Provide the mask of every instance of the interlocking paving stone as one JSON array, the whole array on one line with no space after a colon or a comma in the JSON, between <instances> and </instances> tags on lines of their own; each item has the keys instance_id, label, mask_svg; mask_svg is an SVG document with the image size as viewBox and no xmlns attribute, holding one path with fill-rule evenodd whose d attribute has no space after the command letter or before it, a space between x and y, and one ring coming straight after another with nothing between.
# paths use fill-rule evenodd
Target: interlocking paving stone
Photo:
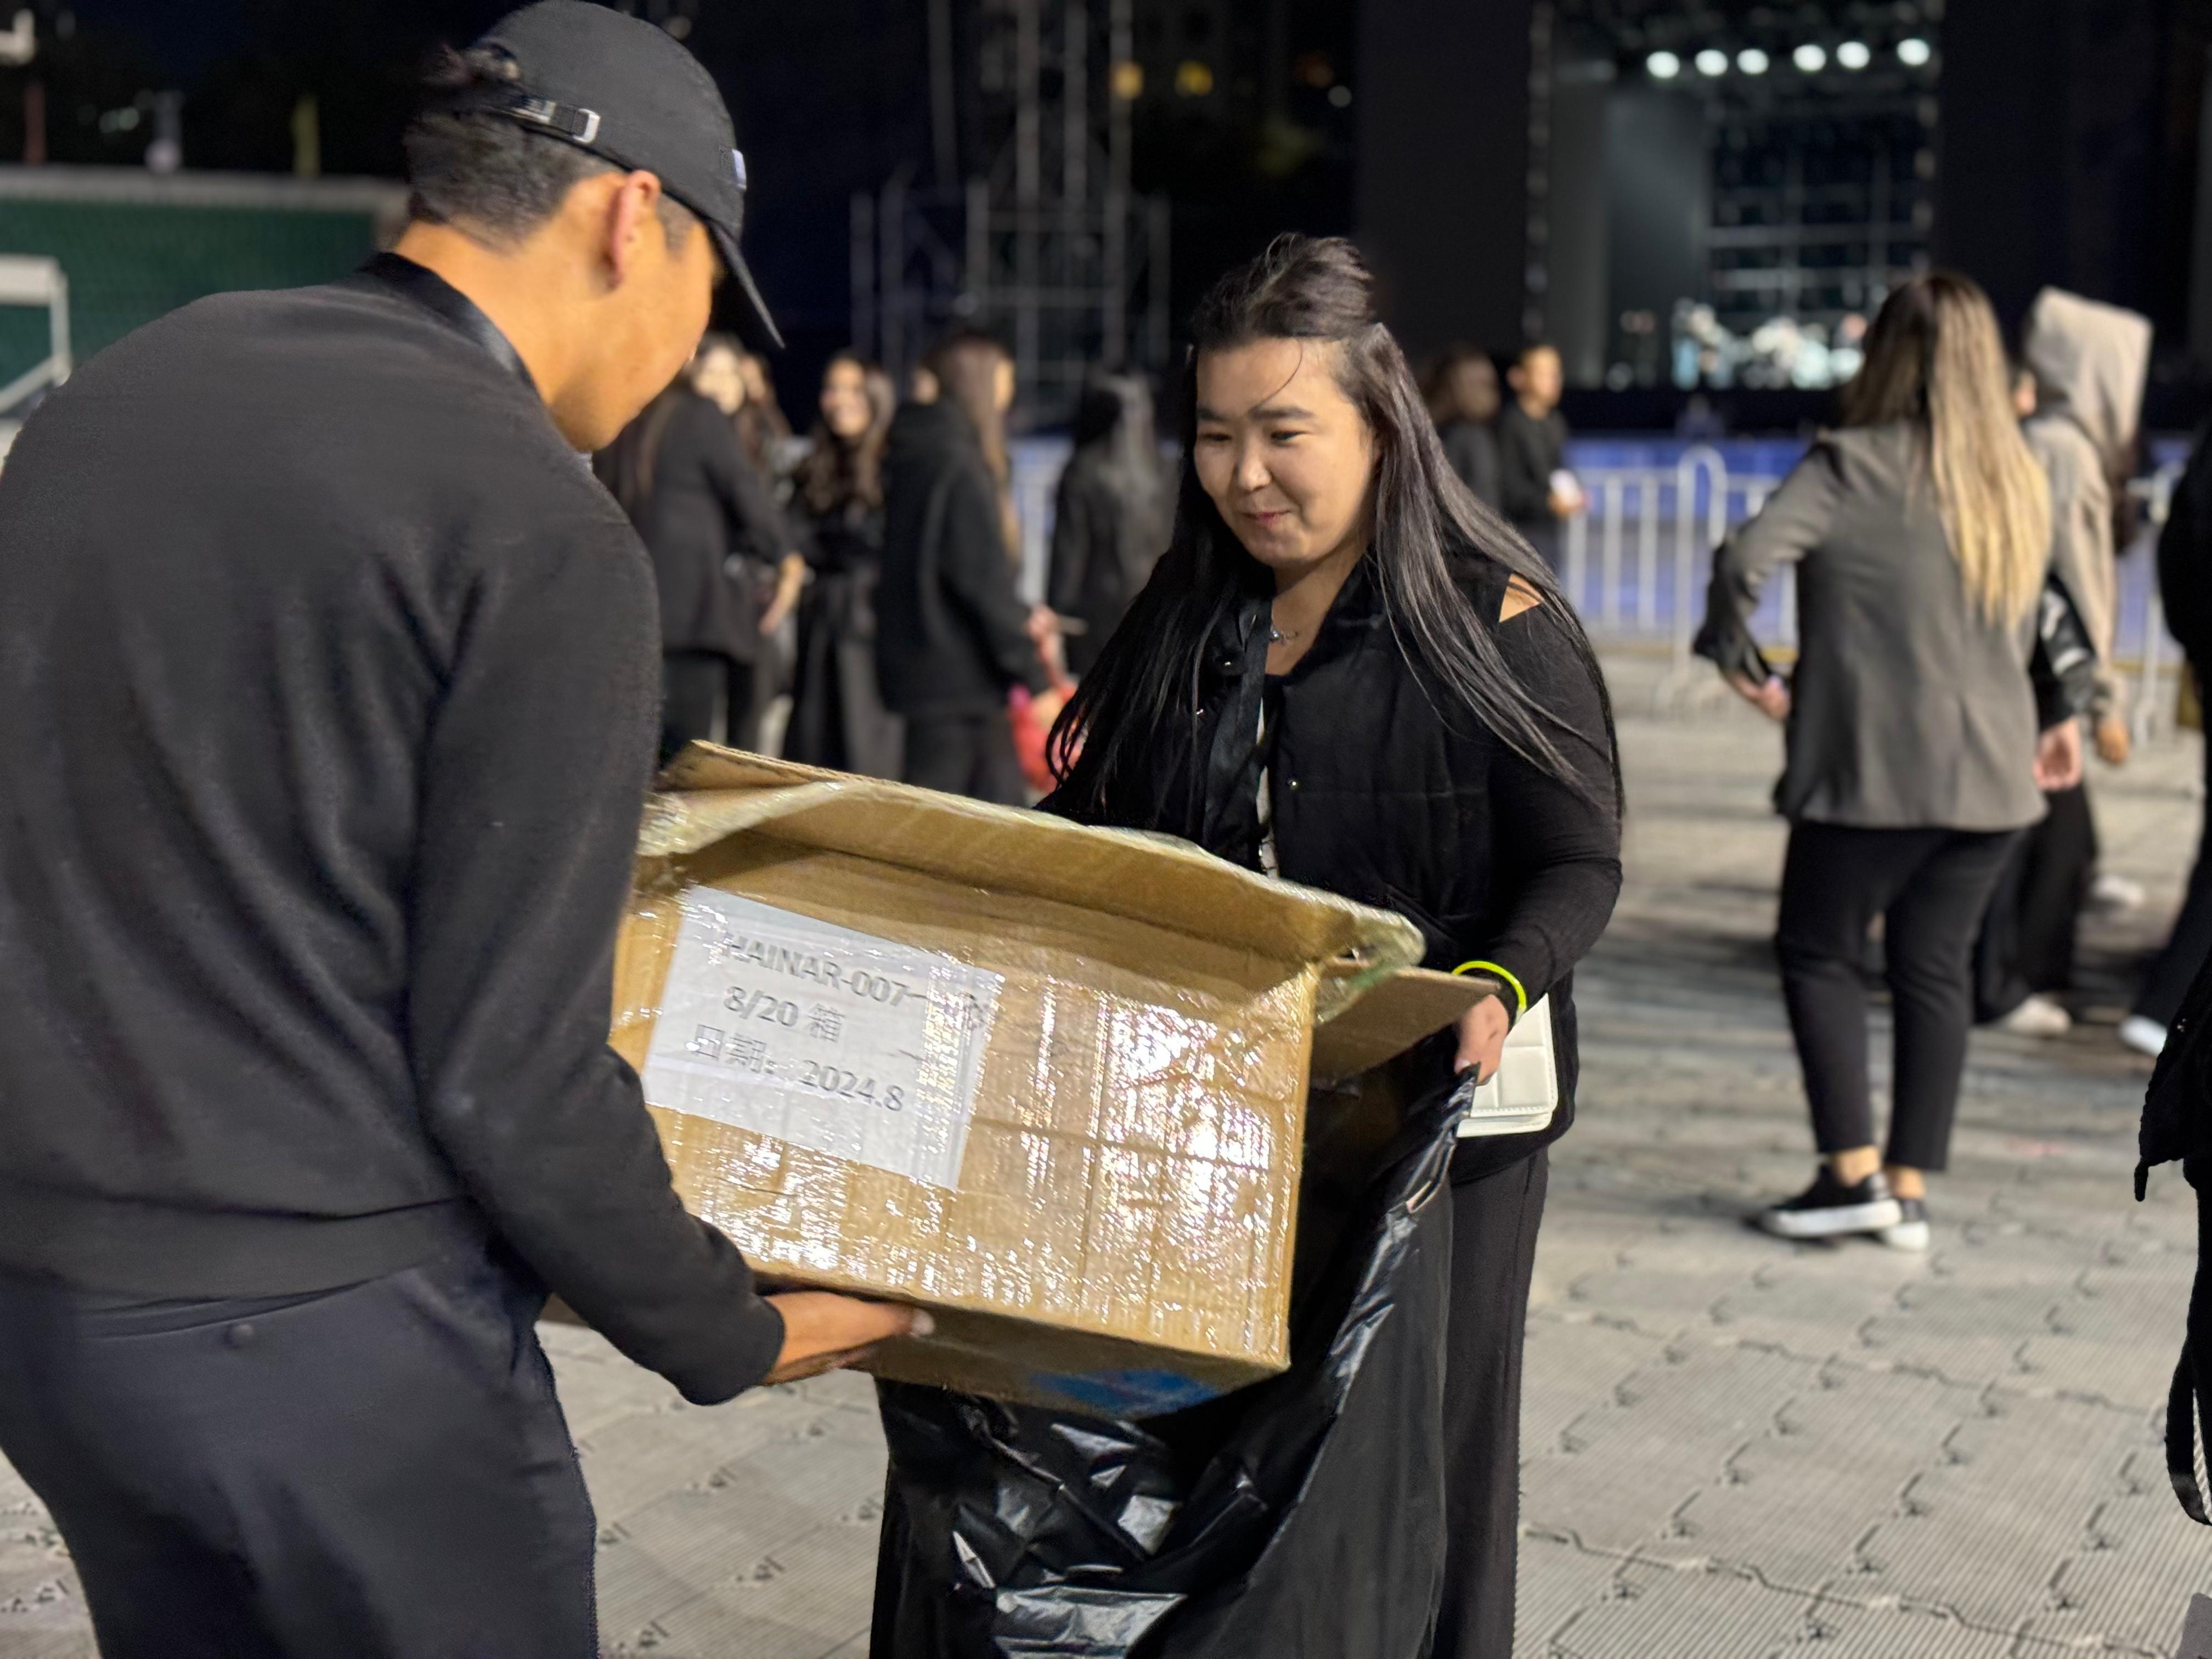
<instances>
[{"instance_id":1,"label":"interlocking paving stone","mask_svg":"<svg viewBox=\"0 0 2212 1659\"><path fill-rule=\"evenodd\" d=\"M1549 1646L1534 1650L1547 1659L1595 1659L1609 1655L1698 1656L1698 1659L1767 1659L1787 1653L1807 1637L1814 1598L1810 1595L1775 1591L1750 1578L1718 1571L1672 1569L1638 1563L1625 1565L1613 1582L1613 1594L1585 1607L1547 1638Z\"/></svg>"},{"instance_id":2,"label":"interlocking paving stone","mask_svg":"<svg viewBox=\"0 0 2212 1659\"><path fill-rule=\"evenodd\" d=\"M2054 1607L2054 1588L2064 1563L2083 1549L2093 1516L2125 1489L2122 1469L2154 1432L2143 1416L2070 1400L2023 1397L1991 1391L1945 1440L1940 1461L1911 1480L1905 1492L1907 1513L1875 1528L1859 1549L1862 1568L1853 1600L1883 1595L1949 1609L1969 1623L2004 1628Z\"/></svg>"},{"instance_id":3,"label":"interlocking paving stone","mask_svg":"<svg viewBox=\"0 0 2212 1659\"><path fill-rule=\"evenodd\" d=\"M1612 1398L1617 1380L1661 1358L1664 1339L1583 1317L1571 1320L1540 1310L1530 1320L1525 1366L1542 1368L1552 1385L1525 1398L1522 1425L1522 1449L1524 1460L1559 1449L1559 1437L1577 1419Z\"/></svg>"},{"instance_id":4,"label":"interlocking paving stone","mask_svg":"<svg viewBox=\"0 0 2212 1659\"><path fill-rule=\"evenodd\" d=\"M2012 1632L1972 1628L1942 1613L1923 1609L1856 1605L1830 1597L1814 1602L1808 1623L1815 1634L1808 1644L1808 1659L1815 1653L1819 1659L2057 1659L2048 1644L2023 1648Z\"/></svg>"},{"instance_id":5,"label":"interlocking paving stone","mask_svg":"<svg viewBox=\"0 0 2212 1659\"><path fill-rule=\"evenodd\" d=\"M1707 1553L1695 1540L1680 1538L1672 1524L1675 1513L1688 1495L1722 1476L1732 1455L1765 1431L1776 1402L1813 1382L1814 1365L1760 1351L1677 1346L1620 1379L1608 1399L1567 1424L1556 1445L1526 1458L1523 1469L1523 1519L1529 1526L1574 1536L1583 1546L1677 1562L1703 1560Z\"/></svg>"},{"instance_id":6,"label":"interlocking paving stone","mask_svg":"<svg viewBox=\"0 0 2212 1659\"><path fill-rule=\"evenodd\" d=\"M1516 1648L1522 1654L1546 1653L1548 1639L1583 1609L1612 1595L1623 1561L1618 1557L1585 1553L1566 1540L1529 1531L1522 1541L1519 1591L1516 1608Z\"/></svg>"},{"instance_id":7,"label":"interlocking paving stone","mask_svg":"<svg viewBox=\"0 0 2212 1659\"><path fill-rule=\"evenodd\" d=\"M611 1644L615 1653L651 1653L657 1659L823 1659L866 1630L874 1572L878 1517L872 1510L846 1522L819 1527L750 1559L734 1563L728 1577L656 1620L649 1632Z\"/></svg>"},{"instance_id":8,"label":"interlocking paving stone","mask_svg":"<svg viewBox=\"0 0 2212 1659\"><path fill-rule=\"evenodd\" d=\"M1756 1568L1765 1583L1811 1591L1852 1565L1860 1540L1901 1511L1904 1489L1914 1473L1927 1465L1972 1402L1973 1394L1920 1376L1859 1371L1833 1364L1820 1368L1802 1389L1777 1403L1766 1431L1731 1457L1721 1478L1687 1498L1674 1518L1679 1535L1722 1565ZM1852 1449L1847 1462L1834 1455L1838 1445Z\"/></svg>"}]
</instances>

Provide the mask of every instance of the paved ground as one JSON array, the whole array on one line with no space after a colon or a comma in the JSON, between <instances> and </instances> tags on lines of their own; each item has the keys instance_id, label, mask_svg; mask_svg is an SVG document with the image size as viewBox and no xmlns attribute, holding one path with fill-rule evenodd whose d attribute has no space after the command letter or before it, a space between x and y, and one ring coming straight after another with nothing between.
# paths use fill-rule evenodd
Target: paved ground
<instances>
[{"instance_id":1,"label":"paved ground","mask_svg":"<svg viewBox=\"0 0 2212 1659\"><path fill-rule=\"evenodd\" d=\"M1740 710L1650 721L1645 675L1623 664L1620 678L1632 784L1629 897L1584 984L1585 1087L1578 1127L1557 1155L1528 1348L1521 1654L1552 1659L1758 1659L1815 1642L1829 1659L2172 1653L2189 1592L2212 1586L2212 1536L2184 1522L2166 1490L2156 1434L2195 1253L2186 1189L2167 1171L2140 1207L2129 1198L2134 1119L2146 1067L2117 1051L2118 968L2157 927L2152 916L2092 928L2088 1028L2059 1044L1978 1039L1952 1172L1935 1191L1936 1248L1917 1258L1871 1246L1784 1247L1745 1230L1747 1210L1801 1183L1809 1169L1802 1101L1765 948L1782 835L1764 805L1777 740ZM863 1653L881 1455L865 1382L838 1377L710 1409L690 1408L584 1334L549 1335L602 1522L601 1593L608 1650L687 1659L821 1659ZM0 1659L82 1659L92 1651L65 1557L33 1499L0 1465ZM2162 914L2194 834L2193 751L2172 747L2104 783L2099 799L2110 866L2146 880Z\"/></svg>"}]
</instances>

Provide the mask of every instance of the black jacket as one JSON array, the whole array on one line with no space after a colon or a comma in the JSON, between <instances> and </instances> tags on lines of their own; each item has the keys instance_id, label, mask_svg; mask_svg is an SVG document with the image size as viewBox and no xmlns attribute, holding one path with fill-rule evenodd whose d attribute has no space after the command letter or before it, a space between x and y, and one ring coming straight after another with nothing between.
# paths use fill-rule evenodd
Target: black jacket
<instances>
[{"instance_id":1,"label":"black jacket","mask_svg":"<svg viewBox=\"0 0 2212 1659\"><path fill-rule=\"evenodd\" d=\"M1551 477L1563 466L1567 431L1564 418L1556 410L1540 420L1528 415L1516 400L1507 399L1495 422L1499 474L1498 506L1504 516L1525 532L1534 527L1549 532L1557 523L1550 507Z\"/></svg>"},{"instance_id":2,"label":"black jacket","mask_svg":"<svg viewBox=\"0 0 2212 1659\"><path fill-rule=\"evenodd\" d=\"M1087 672L1146 581L1169 537L1173 489L1165 477L1132 481L1117 474L1109 444L1079 447L1059 479L1046 600L1057 614L1081 620L1085 632L1068 637L1068 665L1079 678Z\"/></svg>"},{"instance_id":3,"label":"black jacket","mask_svg":"<svg viewBox=\"0 0 2212 1659\"><path fill-rule=\"evenodd\" d=\"M1001 527L998 493L973 428L953 406L939 403L902 406L890 428L884 464L885 521L882 572L877 602L878 667L883 699L890 711L908 717L981 714L1004 709L1007 690L1016 684L1042 690L1045 673L1026 629L1029 608L1021 599Z\"/></svg>"},{"instance_id":4,"label":"black jacket","mask_svg":"<svg viewBox=\"0 0 2212 1659\"><path fill-rule=\"evenodd\" d=\"M1500 455L1497 434L1489 424L1474 421L1455 420L1440 428L1439 436L1452 469L1480 501L1494 510L1501 509L1502 489ZM1548 471L1545 512L1548 517Z\"/></svg>"},{"instance_id":5,"label":"black jacket","mask_svg":"<svg viewBox=\"0 0 2212 1659\"><path fill-rule=\"evenodd\" d=\"M752 661L760 648L758 584L794 544L767 485L741 446L733 422L707 398L682 388L667 392L668 406L643 418L663 415L651 461L651 486L637 524L652 557L659 596L663 649L715 652L738 661Z\"/></svg>"},{"instance_id":6,"label":"black jacket","mask_svg":"<svg viewBox=\"0 0 2212 1659\"><path fill-rule=\"evenodd\" d=\"M2140 1124L2135 1197L2143 1200L2149 1170L2158 1164L2179 1159L2195 1196L2200 1254L2187 1310L2185 1340L2169 1393L2166 1432L2169 1479L2185 1512L2199 1522L2212 1522L2212 1511L2193 1471L2209 1437L2198 1435L2199 1425L2212 1425L2212 1278L2203 1245L2212 1236L2212 960L2199 969L2172 1024L2153 1075Z\"/></svg>"},{"instance_id":7,"label":"black jacket","mask_svg":"<svg viewBox=\"0 0 2212 1659\"><path fill-rule=\"evenodd\" d=\"M1248 866L1258 866L1257 792L1261 765L1267 769L1280 875L1403 915L1419 926L1428 948L1425 965L1447 971L1475 958L1499 964L1522 983L1531 1001L1550 994L1561 1073L1562 1106L1547 1132L1462 1143L1454 1174L1465 1180L1501 1167L1564 1133L1571 1122L1577 1061L1571 970L1604 930L1620 885L1620 836L1601 687L1571 651L1559 616L1543 605L1493 626L1508 665L1532 698L1581 736L1561 744L1588 793L1571 788L1519 757L1467 709L1447 719L1395 637L1365 564L1346 582L1306 656L1284 678L1265 678L1267 595L1256 591L1222 624L1198 676L1198 714L1154 737L1150 786L1104 817L1113 825L1176 833ZM1495 619L1505 595L1503 574L1488 566L1467 579L1479 615ZM1241 734L1257 729L1260 698L1269 704L1265 754ZM1434 1062L1448 1067L1454 1048L1449 1037L1431 1045ZM1062 793L1043 806L1079 817Z\"/></svg>"},{"instance_id":8,"label":"black jacket","mask_svg":"<svg viewBox=\"0 0 2212 1659\"><path fill-rule=\"evenodd\" d=\"M386 255L371 275L303 291L231 294L193 303L99 353L27 423L0 477L0 1267L150 1297L305 1293L391 1273L490 1231L625 1352L700 1401L729 1396L763 1375L782 1328L728 1241L682 1211L633 1072L606 1046L614 950L653 755L659 672L651 570L629 524L566 443L489 322L435 276Z\"/></svg>"},{"instance_id":9,"label":"black jacket","mask_svg":"<svg viewBox=\"0 0 2212 1659\"><path fill-rule=\"evenodd\" d=\"M2185 471L2175 488L2157 546L2158 580L2167 627L2202 678L2212 665L2212 428L2198 435Z\"/></svg>"}]
</instances>

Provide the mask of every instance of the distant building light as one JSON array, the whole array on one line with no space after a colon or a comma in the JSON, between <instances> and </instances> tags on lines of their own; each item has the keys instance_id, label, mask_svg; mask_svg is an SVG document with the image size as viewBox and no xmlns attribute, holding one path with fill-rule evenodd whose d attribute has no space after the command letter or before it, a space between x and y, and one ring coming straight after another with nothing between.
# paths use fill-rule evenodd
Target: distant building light
<instances>
[{"instance_id":1,"label":"distant building light","mask_svg":"<svg viewBox=\"0 0 2212 1659\"><path fill-rule=\"evenodd\" d=\"M1933 56L1933 48L1929 41L1920 37L1910 37L1898 42L1897 54L1900 61L1910 67L1922 67L1929 63Z\"/></svg>"},{"instance_id":2,"label":"distant building light","mask_svg":"<svg viewBox=\"0 0 2212 1659\"><path fill-rule=\"evenodd\" d=\"M1694 60L1696 67L1701 74L1712 77L1717 77L1726 73L1730 63L1726 53L1717 49L1709 48L1698 52Z\"/></svg>"},{"instance_id":3,"label":"distant building light","mask_svg":"<svg viewBox=\"0 0 2212 1659\"><path fill-rule=\"evenodd\" d=\"M1352 90L1348 86L1340 83L1331 88L1328 94L1328 101L1334 108L1342 109L1349 107L1354 99Z\"/></svg>"},{"instance_id":4,"label":"distant building light","mask_svg":"<svg viewBox=\"0 0 2212 1659\"><path fill-rule=\"evenodd\" d=\"M1114 64L1110 75L1110 88L1114 96L1125 102L1133 102L1143 95L1146 79L1144 67L1139 62L1123 60Z\"/></svg>"},{"instance_id":5,"label":"distant building light","mask_svg":"<svg viewBox=\"0 0 2212 1659\"><path fill-rule=\"evenodd\" d=\"M1214 74L1207 64L1194 59L1187 59L1177 64L1175 84L1177 93L1183 97L1201 97L1209 94L1214 88Z\"/></svg>"},{"instance_id":6,"label":"distant building light","mask_svg":"<svg viewBox=\"0 0 2212 1659\"><path fill-rule=\"evenodd\" d=\"M1674 79L1681 72L1682 65L1680 58L1674 52L1663 51L1651 52L1646 60L1645 66L1648 73L1652 78L1663 81Z\"/></svg>"},{"instance_id":7,"label":"distant building light","mask_svg":"<svg viewBox=\"0 0 2212 1659\"><path fill-rule=\"evenodd\" d=\"M1852 40L1844 42L1838 46L1835 55L1838 64L1846 70L1856 71L1865 70L1872 61L1871 49L1863 41Z\"/></svg>"},{"instance_id":8,"label":"distant building light","mask_svg":"<svg viewBox=\"0 0 2212 1659\"><path fill-rule=\"evenodd\" d=\"M1753 76L1762 75L1769 69L1771 61L1766 52L1758 47L1749 47L1740 52L1736 58L1736 65L1743 74Z\"/></svg>"},{"instance_id":9,"label":"distant building light","mask_svg":"<svg viewBox=\"0 0 2212 1659\"><path fill-rule=\"evenodd\" d=\"M1798 70L1808 74L1818 73L1826 66L1827 56L1824 49L1818 44L1808 42L1798 46L1792 53L1792 60Z\"/></svg>"},{"instance_id":10,"label":"distant building light","mask_svg":"<svg viewBox=\"0 0 2212 1659\"><path fill-rule=\"evenodd\" d=\"M0 33L0 63L11 66L21 66L31 63L37 54L36 18L30 9L24 8L15 11L9 28Z\"/></svg>"}]
</instances>

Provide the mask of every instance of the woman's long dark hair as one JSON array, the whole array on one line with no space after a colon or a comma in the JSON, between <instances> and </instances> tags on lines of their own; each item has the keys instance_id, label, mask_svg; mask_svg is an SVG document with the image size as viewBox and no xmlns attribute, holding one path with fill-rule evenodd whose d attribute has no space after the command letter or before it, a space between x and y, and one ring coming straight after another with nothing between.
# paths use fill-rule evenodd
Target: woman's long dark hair
<instances>
[{"instance_id":1,"label":"woman's long dark hair","mask_svg":"<svg viewBox=\"0 0 2212 1659\"><path fill-rule=\"evenodd\" d=\"M1581 658L1604 696L1604 683L1588 640L1549 568L1507 525L1478 501L1451 470L1416 383L1396 341L1376 316L1370 270L1349 240L1288 234L1218 282L1195 312L1186 372L1180 489L1173 537L1142 594L1061 714L1048 746L1063 805L1073 816L1127 823L1140 814L1137 793L1149 789L1154 750L1184 717L1200 656L1222 617L1252 584L1255 566L1200 483L1194 465L1197 362L1205 353L1272 339L1304 340L1335 347L1337 383L1365 419L1375 441L1369 557L1389 628L1449 724L1455 709L1468 709L1522 758L1586 797L1593 794L1589 769L1569 760L1567 747L1588 751L1596 741L1532 698L1502 659L1492 619L1480 616L1461 581L1484 563L1519 579L1539 595L1559 642ZM1607 805L1620 806L1619 766L1607 704Z\"/></svg>"},{"instance_id":2,"label":"woman's long dark hair","mask_svg":"<svg viewBox=\"0 0 2212 1659\"><path fill-rule=\"evenodd\" d=\"M824 518L854 503L871 510L882 505L881 461L896 399L891 383L882 368L851 350L835 353L825 368L824 380L841 364L849 364L860 372L870 414L870 426L857 440L848 441L838 436L823 419L817 418L810 448L793 474L798 495L810 514Z\"/></svg>"}]
</instances>

